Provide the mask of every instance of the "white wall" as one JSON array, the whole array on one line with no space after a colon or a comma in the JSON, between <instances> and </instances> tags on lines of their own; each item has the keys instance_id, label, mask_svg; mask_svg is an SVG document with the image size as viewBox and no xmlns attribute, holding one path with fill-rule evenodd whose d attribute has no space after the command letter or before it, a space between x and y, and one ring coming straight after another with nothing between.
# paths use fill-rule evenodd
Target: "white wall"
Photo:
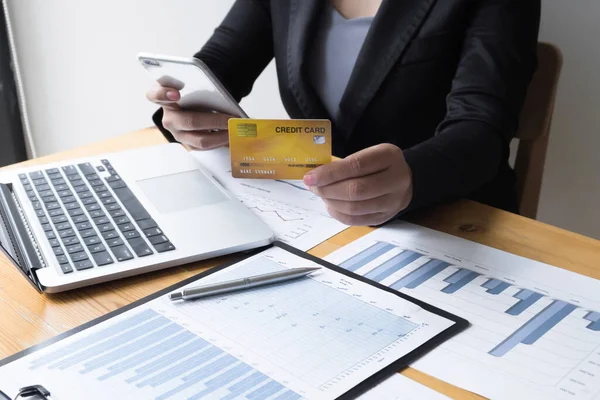
<instances>
[{"instance_id":1,"label":"white wall","mask_svg":"<svg viewBox=\"0 0 600 400\"><path fill-rule=\"evenodd\" d=\"M142 51L187 56L193 55L204 43L232 5L232 0L8 0L18 56L35 148L38 156L86 144L151 125L151 115L155 108L144 96L153 82L148 74L139 64L135 56ZM278 95L273 62L259 79L251 96L241 104L251 116L270 118L287 118Z\"/></svg>"},{"instance_id":2,"label":"white wall","mask_svg":"<svg viewBox=\"0 0 600 400\"><path fill-rule=\"evenodd\" d=\"M144 97L151 81L134 59L139 50L189 56L199 49L228 10L234 0L8 0L13 22L31 126L38 156L92 142L150 125L150 116L154 108ZM544 180L539 220L600 239L600 158L596 156L600 145L600 136L597 132L600 125L600 56L595 39L600 38L600 0L578 0L574 3L563 0L543 0L543 20L540 39L558 44L564 52L565 64L560 85ZM279 98L274 70L272 63L260 78L251 96L242 103L252 116L269 118L287 118Z\"/></svg>"}]
</instances>

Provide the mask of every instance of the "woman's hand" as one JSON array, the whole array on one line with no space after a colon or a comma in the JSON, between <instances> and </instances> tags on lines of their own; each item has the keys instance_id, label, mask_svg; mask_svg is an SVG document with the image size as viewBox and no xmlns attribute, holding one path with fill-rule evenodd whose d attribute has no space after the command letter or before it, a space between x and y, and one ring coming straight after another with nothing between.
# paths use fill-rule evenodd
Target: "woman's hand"
<instances>
[{"instance_id":1,"label":"woman's hand","mask_svg":"<svg viewBox=\"0 0 600 400\"><path fill-rule=\"evenodd\" d=\"M310 189L314 193L323 199L331 216L347 225L378 225L386 222L408 206L412 198L412 174L400 148L391 144L380 144L360 151L349 156L344 159L321 166L310 172L304 178L304 182Z\"/></svg>"},{"instance_id":2,"label":"woman's hand","mask_svg":"<svg viewBox=\"0 0 600 400\"><path fill-rule=\"evenodd\" d=\"M147 92L147 99L163 108L162 124L173 136L177 141L195 150L206 150L228 145L228 121L232 116L224 114L207 111L182 110L176 103L180 98L180 93L177 89L156 85Z\"/></svg>"}]
</instances>

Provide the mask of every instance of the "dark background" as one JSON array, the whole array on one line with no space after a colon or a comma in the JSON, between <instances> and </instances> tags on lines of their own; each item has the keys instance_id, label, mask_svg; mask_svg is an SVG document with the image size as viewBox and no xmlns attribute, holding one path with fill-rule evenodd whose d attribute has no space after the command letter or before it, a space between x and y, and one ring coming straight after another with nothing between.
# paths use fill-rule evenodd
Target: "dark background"
<instances>
[{"instance_id":1,"label":"dark background","mask_svg":"<svg viewBox=\"0 0 600 400\"><path fill-rule=\"evenodd\" d=\"M26 160L27 157L19 104L12 64L12 58L10 52L8 33L3 4L5 0L0 0L0 167L17 162Z\"/></svg>"}]
</instances>

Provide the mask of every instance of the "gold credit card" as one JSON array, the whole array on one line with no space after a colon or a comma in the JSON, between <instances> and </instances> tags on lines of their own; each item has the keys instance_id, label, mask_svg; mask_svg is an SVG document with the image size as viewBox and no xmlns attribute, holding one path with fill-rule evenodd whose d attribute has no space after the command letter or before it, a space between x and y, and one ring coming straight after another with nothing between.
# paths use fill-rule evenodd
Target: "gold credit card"
<instances>
[{"instance_id":1,"label":"gold credit card","mask_svg":"<svg viewBox=\"0 0 600 400\"><path fill-rule=\"evenodd\" d=\"M331 130L331 122L327 120L271 120L263 119L231 118L228 124L232 176L236 178L281 179L300 180L309 171L332 161Z\"/></svg>"}]
</instances>

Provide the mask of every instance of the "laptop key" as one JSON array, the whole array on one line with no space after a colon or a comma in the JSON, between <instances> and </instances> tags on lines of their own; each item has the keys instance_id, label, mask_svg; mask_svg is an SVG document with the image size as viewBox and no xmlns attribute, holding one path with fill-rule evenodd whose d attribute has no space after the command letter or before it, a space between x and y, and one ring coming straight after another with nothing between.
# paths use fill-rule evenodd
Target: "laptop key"
<instances>
[{"instance_id":1,"label":"laptop key","mask_svg":"<svg viewBox=\"0 0 600 400\"><path fill-rule=\"evenodd\" d=\"M67 229L72 229L72 227L70 223L68 222L63 222L65 223L56 224L55 227L58 231L61 231Z\"/></svg>"},{"instance_id":2,"label":"laptop key","mask_svg":"<svg viewBox=\"0 0 600 400\"><path fill-rule=\"evenodd\" d=\"M78 166L83 174L86 175L95 174L96 171L95 170L93 166L88 162L89 163L82 163L78 164Z\"/></svg>"},{"instance_id":3,"label":"laptop key","mask_svg":"<svg viewBox=\"0 0 600 400\"><path fill-rule=\"evenodd\" d=\"M122 246L118 246L111 248L111 250L117 260L121 262L121 261L125 261L133 258L133 256L129 249L124 245L120 245Z\"/></svg>"},{"instance_id":4,"label":"laptop key","mask_svg":"<svg viewBox=\"0 0 600 400\"><path fill-rule=\"evenodd\" d=\"M114 221L117 225L126 224L130 222L130 219L126 216L122 216L115 218Z\"/></svg>"},{"instance_id":5,"label":"laptop key","mask_svg":"<svg viewBox=\"0 0 600 400\"><path fill-rule=\"evenodd\" d=\"M52 184L56 187L56 186L65 185L66 183L66 181L61 177L56 177L58 178L51 179Z\"/></svg>"},{"instance_id":6,"label":"laptop key","mask_svg":"<svg viewBox=\"0 0 600 400\"><path fill-rule=\"evenodd\" d=\"M53 247L59 247L60 245L60 243L58 239L52 239L50 240L49 241L49 242L52 248Z\"/></svg>"},{"instance_id":7,"label":"laptop key","mask_svg":"<svg viewBox=\"0 0 600 400\"><path fill-rule=\"evenodd\" d=\"M61 199L63 203L64 204L76 202L78 200L73 196L68 196Z\"/></svg>"},{"instance_id":8,"label":"laptop key","mask_svg":"<svg viewBox=\"0 0 600 400\"><path fill-rule=\"evenodd\" d=\"M47 239L52 239L56 238L56 233L55 235L54 231L48 231L50 232L45 232Z\"/></svg>"},{"instance_id":9,"label":"laptop key","mask_svg":"<svg viewBox=\"0 0 600 400\"><path fill-rule=\"evenodd\" d=\"M90 246L88 246L88 251L89 249L90 253L97 253L101 252L106 251L106 250L105 246L101 243L97 243Z\"/></svg>"},{"instance_id":10,"label":"laptop key","mask_svg":"<svg viewBox=\"0 0 600 400\"><path fill-rule=\"evenodd\" d=\"M103 185L103 184L102 180L98 179L91 179L93 180L89 180L89 182L92 187L99 186Z\"/></svg>"},{"instance_id":11,"label":"laptop key","mask_svg":"<svg viewBox=\"0 0 600 400\"><path fill-rule=\"evenodd\" d=\"M44 217L46 215L44 210L40 208L38 209L36 209L36 215L41 218L42 217Z\"/></svg>"},{"instance_id":12,"label":"laptop key","mask_svg":"<svg viewBox=\"0 0 600 400\"><path fill-rule=\"evenodd\" d=\"M134 238L128 241L131 247L138 257L142 257L147 256L153 254L153 252L143 239L141 237L139 238Z\"/></svg>"},{"instance_id":13,"label":"laptop key","mask_svg":"<svg viewBox=\"0 0 600 400\"><path fill-rule=\"evenodd\" d=\"M58 168L49 168L51 169L47 169L44 171L48 174L58 174L56 173L60 174L60 172Z\"/></svg>"},{"instance_id":14,"label":"laptop key","mask_svg":"<svg viewBox=\"0 0 600 400\"><path fill-rule=\"evenodd\" d=\"M118 189L127 187L127 186L124 181L120 180L112 182L109 182L109 186L113 189Z\"/></svg>"},{"instance_id":15,"label":"laptop key","mask_svg":"<svg viewBox=\"0 0 600 400\"><path fill-rule=\"evenodd\" d=\"M97 203L93 203L85 206L85 208L89 211L95 211L101 209L100 205Z\"/></svg>"},{"instance_id":16,"label":"laptop key","mask_svg":"<svg viewBox=\"0 0 600 400\"><path fill-rule=\"evenodd\" d=\"M110 219L106 216L101 216L103 217L96 218L95 217L94 222L98 227L98 225L102 225L105 224L110 223Z\"/></svg>"},{"instance_id":17,"label":"laptop key","mask_svg":"<svg viewBox=\"0 0 600 400\"><path fill-rule=\"evenodd\" d=\"M114 226L110 223L108 223L106 224L97 226L100 231L100 232L104 232L113 231L114 230Z\"/></svg>"},{"instance_id":18,"label":"laptop key","mask_svg":"<svg viewBox=\"0 0 600 400\"><path fill-rule=\"evenodd\" d=\"M84 239L84 243L88 246L94 245L102 242L98 236L92 236Z\"/></svg>"},{"instance_id":19,"label":"laptop key","mask_svg":"<svg viewBox=\"0 0 600 400\"><path fill-rule=\"evenodd\" d=\"M162 230L160 228L156 227L154 228L144 229L143 231L146 236L146 237L150 237L163 234Z\"/></svg>"},{"instance_id":20,"label":"laptop key","mask_svg":"<svg viewBox=\"0 0 600 400\"><path fill-rule=\"evenodd\" d=\"M130 230L132 231L123 232L123 236L128 240L135 238L140 237L140 233L136 230Z\"/></svg>"},{"instance_id":21,"label":"laptop key","mask_svg":"<svg viewBox=\"0 0 600 400\"><path fill-rule=\"evenodd\" d=\"M69 263L69 261L66 255L62 254L64 255L59 255L56 257L59 264L62 264Z\"/></svg>"},{"instance_id":22,"label":"laptop key","mask_svg":"<svg viewBox=\"0 0 600 400\"><path fill-rule=\"evenodd\" d=\"M49 195L51 196L42 197L41 201L45 203L49 203L56 202L58 200L54 195Z\"/></svg>"},{"instance_id":23,"label":"laptop key","mask_svg":"<svg viewBox=\"0 0 600 400\"><path fill-rule=\"evenodd\" d=\"M41 210L42 208L42 203L38 201L34 201L33 203L32 201L32 205L34 209L35 210Z\"/></svg>"},{"instance_id":24,"label":"laptop key","mask_svg":"<svg viewBox=\"0 0 600 400\"><path fill-rule=\"evenodd\" d=\"M88 255L84 252L83 251L77 253L69 254L69 256L74 263L86 260L90 260L89 259Z\"/></svg>"},{"instance_id":25,"label":"laptop key","mask_svg":"<svg viewBox=\"0 0 600 400\"><path fill-rule=\"evenodd\" d=\"M105 197L107 198L102 198L101 200L104 205L108 205L116 203L116 201L114 197Z\"/></svg>"},{"instance_id":26,"label":"laptop key","mask_svg":"<svg viewBox=\"0 0 600 400\"><path fill-rule=\"evenodd\" d=\"M154 245L164 243L168 241L168 238L164 235L156 235L158 236L153 236L148 238L148 239L152 245Z\"/></svg>"},{"instance_id":27,"label":"laptop key","mask_svg":"<svg viewBox=\"0 0 600 400\"><path fill-rule=\"evenodd\" d=\"M70 165L68 166L62 167L62 169L67 176L72 175L79 175L78 171L74 165Z\"/></svg>"},{"instance_id":28,"label":"laptop key","mask_svg":"<svg viewBox=\"0 0 600 400\"><path fill-rule=\"evenodd\" d=\"M66 274L74 272L73 271L73 269L70 264L66 263L62 264L60 264L60 265L62 272Z\"/></svg>"},{"instance_id":29,"label":"laptop key","mask_svg":"<svg viewBox=\"0 0 600 400\"><path fill-rule=\"evenodd\" d=\"M109 254L108 252L104 251L92 254L92 256L97 265L100 266L108 265L114 263L113 259L112 258Z\"/></svg>"},{"instance_id":30,"label":"laptop key","mask_svg":"<svg viewBox=\"0 0 600 400\"><path fill-rule=\"evenodd\" d=\"M64 215L64 213L62 209L61 208L57 208L57 209L50 210L48 214L50 217L54 217Z\"/></svg>"},{"instance_id":31,"label":"laptop key","mask_svg":"<svg viewBox=\"0 0 600 400\"><path fill-rule=\"evenodd\" d=\"M75 192L79 193L88 192L89 192L89 188L86 186L84 185L80 185L82 186L78 186L74 187ZM80 196L81 198L81 195Z\"/></svg>"},{"instance_id":32,"label":"laptop key","mask_svg":"<svg viewBox=\"0 0 600 400\"><path fill-rule=\"evenodd\" d=\"M79 187L83 187L87 188L87 187L84 181L80 179L76 179L76 180L71 181L71 185L75 188Z\"/></svg>"},{"instance_id":33,"label":"laptop key","mask_svg":"<svg viewBox=\"0 0 600 400\"><path fill-rule=\"evenodd\" d=\"M81 208L74 208L76 209L69 210L68 213L71 217L74 217L85 214Z\"/></svg>"},{"instance_id":34,"label":"laptop key","mask_svg":"<svg viewBox=\"0 0 600 400\"><path fill-rule=\"evenodd\" d=\"M123 245L124 243L122 239L118 237L115 238L107 240L107 243L109 247L113 247Z\"/></svg>"},{"instance_id":35,"label":"laptop key","mask_svg":"<svg viewBox=\"0 0 600 400\"><path fill-rule=\"evenodd\" d=\"M96 218L105 216L105 213L101 210L98 210L90 212L90 217L92 218Z\"/></svg>"},{"instance_id":36,"label":"laptop key","mask_svg":"<svg viewBox=\"0 0 600 400\"><path fill-rule=\"evenodd\" d=\"M66 216L62 215L60 216L54 217L53 216L52 221L54 224L58 224L63 223L68 221L68 219Z\"/></svg>"},{"instance_id":37,"label":"laptop key","mask_svg":"<svg viewBox=\"0 0 600 400\"><path fill-rule=\"evenodd\" d=\"M147 219L145 220L141 220L137 221L139 227L143 230L157 227L157 226L156 222L152 219Z\"/></svg>"},{"instance_id":38,"label":"laptop key","mask_svg":"<svg viewBox=\"0 0 600 400\"><path fill-rule=\"evenodd\" d=\"M92 228L92 224L88 221L84 222L82 222L76 225L77 229L81 231L82 230L87 230Z\"/></svg>"},{"instance_id":39,"label":"laptop key","mask_svg":"<svg viewBox=\"0 0 600 400\"><path fill-rule=\"evenodd\" d=\"M40 185L44 185L48 184L48 181L44 178L39 178L41 179L37 179L33 180L33 183L36 187Z\"/></svg>"},{"instance_id":40,"label":"laptop key","mask_svg":"<svg viewBox=\"0 0 600 400\"><path fill-rule=\"evenodd\" d=\"M67 229L59 232L59 236L62 238L66 238L68 237L75 236L75 231L72 229Z\"/></svg>"},{"instance_id":41,"label":"laptop key","mask_svg":"<svg viewBox=\"0 0 600 400\"><path fill-rule=\"evenodd\" d=\"M154 248L155 248L157 252L161 253L163 252L175 250L175 246L170 242L167 242L155 245L154 244Z\"/></svg>"},{"instance_id":42,"label":"laptop key","mask_svg":"<svg viewBox=\"0 0 600 400\"><path fill-rule=\"evenodd\" d=\"M45 224L50 222L46 216L43 216L39 218L39 220L41 224Z\"/></svg>"},{"instance_id":43,"label":"laptop key","mask_svg":"<svg viewBox=\"0 0 600 400\"><path fill-rule=\"evenodd\" d=\"M44 197L51 196L53 195L53 191L51 190L40 190L38 189L39 196L43 198ZM32 192L33 194L33 191Z\"/></svg>"},{"instance_id":44,"label":"laptop key","mask_svg":"<svg viewBox=\"0 0 600 400\"><path fill-rule=\"evenodd\" d=\"M63 198L74 195L72 194L74 193L70 190L69 189L65 190L59 191L56 193L60 196L59 197Z\"/></svg>"},{"instance_id":45,"label":"laptop key","mask_svg":"<svg viewBox=\"0 0 600 400\"><path fill-rule=\"evenodd\" d=\"M46 184L47 185L43 185L37 186L37 188L38 192L42 191L46 191L51 190L51 189L50 185ZM32 185L24 185L25 190L29 191L34 189L30 186Z\"/></svg>"},{"instance_id":46,"label":"laptop key","mask_svg":"<svg viewBox=\"0 0 600 400\"><path fill-rule=\"evenodd\" d=\"M96 204L98 203L96 201L94 197L89 197L82 200L83 204L87 206L87 205Z\"/></svg>"},{"instance_id":47,"label":"laptop key","mask_svg":"<svg viewBox=\"0 0 600 400\"><path fill-rule=\"evenodd\" d=\"M80 243L79 239L75 236L70 237L64 238L63 237L62 241L65 246L68 246Z\"/></svg>"},{"instance_id":48,"label":"laptop key","mask_svg":"<svg viewBox=\"0 0 600 400\"><path fill-rule=\"evenodd\" d=\"M80 207L78 203L68 203L70 204L66 204L65 207L68 211L69 210L75 209Z\"/></svg>"},{"instance_id":49,"label":"laptop key","mask_svg":"<svg viewBox=\"0 0 600 400\"><path fill-rule=\"evenodd\" d=\"M49 224L42 224L42 227L45 232L53 231L52 230L52 226Z\"/></svg>"},{"instance_id":50,"label":"laptop key","mask_svg":"<svg viewBox=\"0 0 600 400\"><path fill-rule=\"evenodd\" d=\"M83 261L78 262L74 262L74 267L79 271L91 268L93 268L93 263L88 259Z\"/></svg>"},{"instance_id":51,"label":"laptop key","mask_svg":"<svg viewBox=\"0 0 600 400\"><path fill-rule=\"evenodd\" d=\"M60 184L55 184L54 188L55 188L56 191L61 191L68 190L69 188L66 184L62 183Z\"/></svg>"},{"instance_id":52,"label":"laptop key","mask_svg":"<svg viewBox=\"0 0 600 400\"><path fill-rule=\"evenodd\" d=\"M103 192L98 194L98 197L101 199L112 197L112 194L111 193L107 191L108 192Z\"/></svg>"},{"instance_id":53,"label":"laptop key","mask_svg":"<svg viewBox=\"0 0 600 400\"><path fill-rule=\"evenodd\" d=\"M44 176L43 172L39 171L29 172L29 177L32 179L36 179L43 178Z\"/></svg>"},{"instance_id":54,"label":"laptop key","mask_svg":"<svg viewBox=\"0 0 600 400\"><path fill-rule=\"evenodd\" d=\"M83 246L79 243L80 244L75 244L67 247L66 249L67 253L71 254L81 252L84 250Z\"/></svg>"},{"instance_id":55,"label":"laptop key","mask_svg":"<svg viewBox=\"0 0 600 400\"><path fill-rule=\"evenodd\" d=\"M115 232L113 229L113 231L103 232L102 235L105 240L108 240L120 237L116 230Z\"/></svg>"},{"instance_id":56,"label":"laptop key","mask_svg":"<svg viewBox=\"0 0 600 400\"><path fill-rule=\"evenodd\" d=\"M120 228L121 232L125 232L135 230L135 227L130 223L125 223L127 224L123 224L119 225L119 230Z\"/></svg>"},{"instance_id":57,"label":"laptop key","mask_svg":"<svg viewBox=\"0 0 600 400\"><path fill-rule=\"evenodd\" d=\"M49 210L59 209L61 207L59 203L53 202L55 203L46 203L46 209Z\"/></svg>"},{"instance_id":58,"label":"laptop key","mask_svg":"<svg viewBox=\"0 0 600 400\"><path fill-rule=\"evenodd\" d=\"M150 214L147 212L139 200L134 195L130 188L126 187L122 188L118 188L113 190L117 196L127 210L136 221L151 218Z\"/></svg>"},{"instance_id":59,"label":"laptop key","mask_svg":"<svg viewBox=\"0 0 600 400\"><path fill-rule=\"evenodd\" d=\"M102 185L104 186L97 186L93 187L93 188L96 193L105 192L108 190L106 186Z\"/></svg>"},{"instance_id":60,"label":"laptop key","mask_svg":"<svg viewBox=\"0 0 600 400\"><path fill-rule=\"evenodd\" d=\"M86 230L80 231L80 236L81 234L82 238L88 238L86 237L96 236L96 231L93 229L88 229L90 230Z\"/></svg>"},{"instance_id":61,"label":"laptop key","mask_svg":"<svg viewBox=\"0 0 600 400\"><path fill-rule=\"evenodd\" d=\"M76 224L84 222L88 222L90 220L84 215L80 215L73 218L73 222Z\"/></svg>"},{"instance_id":62,"label":"laptop key","mask_svg":"<svg viewBox=\"0 0 600 400\"><path fill-rule=\"evenodd\" d=\"M85 200L83 199L93 198L93 194L89 191L85 191L78 194L78 195L80 199Z\"/></svg>"},{"instance_id":63,"label":"laptop key","mask_svg":"<svg viewBox=\"0 0 600 400\"><path fill-rule=\"evenodd\" d=\"M109 210L110 215L114 218L122 216L126 215L125 214L125 213L122 209L118 208L118 209L110 211Z\"/></svg>"},{"instance_id":64,"label":"laptop key","mask_svg":"<svg viewBox=\"0 0 600 400\"><path fill-rule=\"evenodd\" d=\"M106 209L109 211L112 211L121 210L121 208L119 204L113 203L115 204L112 204L106 205Z\"/></svg>"},{"instance_id":65,"label":"laptop key","mask_svg":"<svg viewBox=\"0 0 600 400\"><path fill-rule=\"evenodd\" d=\"M74 173L76 174L68 175L67 174L67 179L72 182L77 180L81 180L82 179L80 174L78 173Z\"/></svg>"},{"instance_id":66,"label":"laptop key","mask_svg":"<svg viewBox=\"0 0 600 400\"><path fill-rule=\"evenodd\" d=\"M55 247L54 246L53 251L56 256L64 255L64 252L62 248L60 247Z\"/></svg>"}]
</instances>

